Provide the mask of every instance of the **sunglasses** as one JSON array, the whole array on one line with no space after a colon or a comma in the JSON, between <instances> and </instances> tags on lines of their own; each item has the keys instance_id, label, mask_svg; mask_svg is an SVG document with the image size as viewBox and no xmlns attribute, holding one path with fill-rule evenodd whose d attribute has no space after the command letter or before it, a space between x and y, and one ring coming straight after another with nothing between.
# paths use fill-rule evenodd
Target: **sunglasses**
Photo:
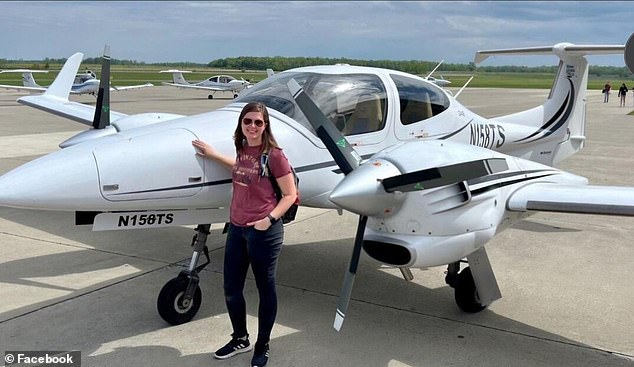
<instances>
[{"instance_id":1,"label":"sunglasses","mask_svg":"<svg viewBox=\"0 0 634 367\"><path fill-rule=\"evenodd\" d=\"M249 118L243 118L242 123L247 126L251 125L252 123L256 125L254 126L261 127L264 125L264 121L259 119L253 120Z\"/></svg>"}]
</instances>

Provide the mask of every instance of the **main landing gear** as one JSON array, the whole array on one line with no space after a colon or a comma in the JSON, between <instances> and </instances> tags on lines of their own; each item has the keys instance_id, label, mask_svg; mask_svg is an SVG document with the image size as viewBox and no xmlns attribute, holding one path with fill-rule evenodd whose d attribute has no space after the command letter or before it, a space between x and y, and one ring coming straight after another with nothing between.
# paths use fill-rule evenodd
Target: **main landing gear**
<instances>
[{"instance_id":1,"label":"main landing gear","mask_svg":"<svg viewBox=\"0 0 634 367\"><path fill-rule=\"evenodd\" d=\"M447 272L445 279L446 283L455 290L454 294L456 303L461 310L468 313L476 313L485 309L487 306L480 303L480 298L469 266L460 272L460 262L456 262L448 265Z\"/></svg>"},{"instance_id":2,"label":"main landing gear","mask_svg":"<svg viewBox=\"0 0 634 367\"><path fill-rule=\"evenodd\" d=\"M476 313L483 310L495 300L501 298L501 294L487 255L484 247L467 256L467 261L460 261L448 264L445 280L446 283L455 290L455 302L462 311L469 313ZM469 266L460 271L461 262L469 262Z\"/></svg>"},{"instance_id":3,"label":"main landing gear","mask_svg":"<svg viewBox=\"0 0 634 367\"><path fill-rule=\"evenodd\" d=\"M196 314L200 307L202 299L202 294L199 285L199 272L203 270L210 262L209 250L206 244L207 237L210 233L210 224L197 225L196 232L192 240L193 254L188 269L180 272L178 276L172 279L165 284L158 295L157 304L157 308L160 316L168 323L174 325L182 324L190 321ZM205 256L206 262L197 266L201 253Z\"/></svg>"}]
</instances>

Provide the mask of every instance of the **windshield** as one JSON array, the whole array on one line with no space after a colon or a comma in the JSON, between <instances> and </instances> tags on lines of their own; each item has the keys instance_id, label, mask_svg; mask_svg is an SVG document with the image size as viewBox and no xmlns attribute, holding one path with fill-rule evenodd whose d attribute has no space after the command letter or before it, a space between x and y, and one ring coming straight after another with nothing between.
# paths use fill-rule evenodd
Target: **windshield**
<instances>
[{"instance_id":1,"label":"windshield","mask_svg":"<svg viewBox=\"0 0 634 367\"><path fill-rule=\"evenodd\" d=\"M350 74L338 75L303 72L285 72L268 78L258 83L238 97L235 101L247 103L256 101L264 103L267 107L278 111L297 121L314 133L312 127L293 99L287 87L287 83L292 77L296 80L322 111L344 135L351 135L381 130L384 126L387 107L385 87L377 75L369 74Z\"/></svg>"}]
</instances>

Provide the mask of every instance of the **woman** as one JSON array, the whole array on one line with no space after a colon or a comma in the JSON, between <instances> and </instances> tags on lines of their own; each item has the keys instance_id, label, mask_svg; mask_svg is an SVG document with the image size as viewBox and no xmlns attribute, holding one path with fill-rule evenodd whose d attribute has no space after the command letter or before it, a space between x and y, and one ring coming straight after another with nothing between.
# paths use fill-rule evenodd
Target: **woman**
<instances>
[{"instance_id":1,"label":"woman","mask_svg":"<svg viewBox=\"0 0 634 367\"><path fill-rule=\"evenodd\" d=\"M628 89L625 84L624 82L621 87L619 89L618 96L620 99L620 107L625 107L626 101L626 95L628 91Z\"/></svg>"},{"instance_id":2,"label":"woman","mask_svg":"<svg viewBox=\"0 0 634 367\"><path fill-rule=\"evenodd\" d=\"M297 195L294 180L288 160L276 142L271 130L268 111L262 103L249 103L243 108L233 137L238 157L225 156L203 141L195 140L191 143L199 150L197 154L217 161L232 170L233 194L230 209L230 223L227 236L224 261L224 288L226 304L233 328L232 339L224 346L216 351L214 355L216 359L225 359L237 354L246 352L252 349L247 330L246 313L246 304L243 292L248 268L251 264L259 295L258 326L258 335L251 365L261 367L268 363L270 334L275 321L277 310L277 300L275 282L277 262L283 242L283 225L279 219L295 201ZM283 194L282 199L278 202L270 180L265 173L266 163L263 162L263 153L268 153L268 165Z\"/></svg>"}]
</instances>

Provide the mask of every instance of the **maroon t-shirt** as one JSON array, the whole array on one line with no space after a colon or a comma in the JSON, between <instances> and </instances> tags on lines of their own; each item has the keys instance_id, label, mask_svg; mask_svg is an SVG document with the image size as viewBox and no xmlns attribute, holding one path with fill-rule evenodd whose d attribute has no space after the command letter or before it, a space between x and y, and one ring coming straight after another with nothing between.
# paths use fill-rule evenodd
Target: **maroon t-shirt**
<instances>
[{"instance_id":1,"label":"maroon t-shirt","mask_svg":"<svg viewBox=\"0 0 634 367\"><path fill-rule=\"evenodd\" d=\"M261 146L245 146L238 155L232 171L233 195L230 210L230 219L232 224L239 226L245 226L249 223L265 218L277 205L277 199L269 177L260 175ZM291 173L290 164L281 149L275 147L269 154L269 160L270 174L277 179Z\"/></svg>"}]
</instances>

